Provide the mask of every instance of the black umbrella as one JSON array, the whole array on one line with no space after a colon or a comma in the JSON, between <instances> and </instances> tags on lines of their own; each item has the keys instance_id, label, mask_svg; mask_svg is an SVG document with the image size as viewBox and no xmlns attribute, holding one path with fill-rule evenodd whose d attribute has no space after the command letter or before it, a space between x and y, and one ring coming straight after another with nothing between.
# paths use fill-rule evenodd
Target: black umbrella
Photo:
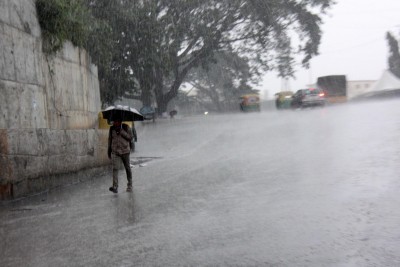
<instances>
[{"instance_id":1,"label":"black umbrella","mask_svg":"<svg viewBox=\"0 0 400 267\"><path fill-rule=\"evenodd\" d=\"M124 106L118 105L116 106L111 106L102 111L103 117L103 118L108 120L109 121L143 121L144 119L143 115L138 111L134 108L128 107L130 106Z\"/></svg>"}]
</instances>

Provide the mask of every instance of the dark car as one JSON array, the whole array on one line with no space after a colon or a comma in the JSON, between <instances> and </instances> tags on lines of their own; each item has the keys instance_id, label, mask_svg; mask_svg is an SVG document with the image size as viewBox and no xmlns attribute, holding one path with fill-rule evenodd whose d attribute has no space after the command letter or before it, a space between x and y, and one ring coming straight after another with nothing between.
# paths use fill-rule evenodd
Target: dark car
<instances>
[{"instance_id":1,"label":"dark car","mask_svg":"<svg viewBox=\"0 0 400 267\"><path fill-rule=\"evenodd\" d=\"M294 108L303 108L308 107L323 106L326 104L326 100L324 91L320 89L299 89L292 97L291 107Z\"/></svg>"},{"instance_id":2,"label":"dark car","mask_svg":"<svg viewBox=\"0 0 400 267\"><path fill-rule=\"evenodd\" d=\"M156 113L154 108L150 106L143 106L140 110L139 112L142 114L145 120L153 120L151 121L155 122Z\"/></svg>"}]
</instances>

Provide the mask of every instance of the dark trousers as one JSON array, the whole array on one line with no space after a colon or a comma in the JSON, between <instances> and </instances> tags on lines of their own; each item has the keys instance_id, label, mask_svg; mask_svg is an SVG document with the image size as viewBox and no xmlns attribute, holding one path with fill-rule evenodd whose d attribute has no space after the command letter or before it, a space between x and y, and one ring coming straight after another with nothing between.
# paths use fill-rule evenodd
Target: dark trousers
<instances>
[{"instance_id":1,"label":"dark trousers","mask_svg":"<svg viewBox=\"0 0 400 267\"><path fill-rule=\"evenodd\" d=\"M114 188L118 188L118 171L120 167L121 162L121 160L123 164L126 172L128 184L128 187L132 187L132 172L130 166L130 154L128 153L126 154L120 155L112 154L113 175L113 186Z\"/></svg>"}]
</instances>

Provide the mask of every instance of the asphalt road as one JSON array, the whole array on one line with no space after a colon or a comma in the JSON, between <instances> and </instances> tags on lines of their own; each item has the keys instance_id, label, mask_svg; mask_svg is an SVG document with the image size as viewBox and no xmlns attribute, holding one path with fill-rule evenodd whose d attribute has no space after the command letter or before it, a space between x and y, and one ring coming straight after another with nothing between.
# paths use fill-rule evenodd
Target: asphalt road
<instances>
[{"instance_id":1,"label":"asphalt road","mask_svg":"<svg viewBox=\"0 0 400 267\"><path fill-rule=\"evenodd\" d=\"M136 125L139 139L132 157L133 162L141 161L142 165L134 165L134 193L125 193L126 180L124 173L120 173L120 193L114 194L108 191L111 181L111 171L89 181L0 206L0 266L400 266L400 154L400 100L331 106L324 108L290 111L181 117Z\"/></svg>"}]
</instances>

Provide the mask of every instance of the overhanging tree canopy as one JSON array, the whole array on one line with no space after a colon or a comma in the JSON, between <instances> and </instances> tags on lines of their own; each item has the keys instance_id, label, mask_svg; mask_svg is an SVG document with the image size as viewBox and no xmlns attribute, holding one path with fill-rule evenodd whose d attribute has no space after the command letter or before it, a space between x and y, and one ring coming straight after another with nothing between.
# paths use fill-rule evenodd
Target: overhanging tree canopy
<instances>
[{"instance_id":1,"label":"overhanging tree canopy","mask_svg":"<svg viewBox=\"0 0 400 267\"><path fill-rule=\"evenodd\" d=\"M133 98L140 98L145 106L151 104L152 97L156 98L159 112L166 111L168 102L176 96L181 85L190 70L195 67L201 66L205 67L213 61L217 52L222 50L249 58L252 67L251 74L256 75L264 71L276 69L282 77L293 76L294 55L299 54L303 56L302 64L306 66L312 56L317 55L321 36L320 25L322 21L320 15L332 5L333 0L305 0L301 1L261 0L157 0L127 1L113 0L113 9L118 8L118 13L108 16L113 30L113 41L120 49L114 51L121 55L113 57L114 64L127 75L122 79L129 80L131 84L119 81L124 87L124 93ZM92 0L90 4L101 2L100 0ZM116 14L121 18L115 19Z\"/></svg>"},{"instance_id":2,"label":"overhanging tree canopy","mask_svg":"<svg viewBox=\"0 0 400 267\"><path fill-rule=\"evenodd\" d=\"M208 105L207 109L213 108L218 112L234 110L237 109L239 96L248 93L255 93L259 90L254 90L248 82L255 82L251 78L250 68L248 63L247 58L240 58L236 53L221 52L215 53L215 64L209 64L206 68L198 67L191 70L186 79L190 85L197 89L196 99L203 105ZM213 107L209 107L211 103Z\"/></svg>"}]
</instances>

